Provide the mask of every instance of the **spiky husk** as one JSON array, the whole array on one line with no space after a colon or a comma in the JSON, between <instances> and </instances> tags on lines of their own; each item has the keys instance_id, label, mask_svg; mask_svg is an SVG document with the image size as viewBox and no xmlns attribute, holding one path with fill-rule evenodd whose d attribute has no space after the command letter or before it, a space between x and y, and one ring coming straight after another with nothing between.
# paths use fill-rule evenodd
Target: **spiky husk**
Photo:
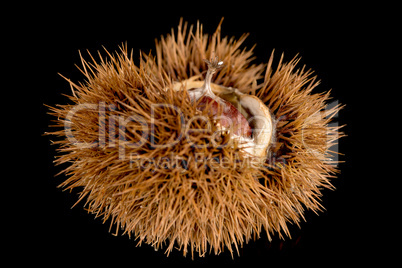
<instances>
[{"instance_id":1,"label":"spiky husk","mask_svg":"<svg viewBox=\"0 0 402 268\"><path fill-rule=\"evenodd\" d=\"M312 94L318 83L310 70L296 69L298 58L284 64L281 58L276 68L273 68L273 53L267 65L251 65L253 58L252 50L240 49L246 35L237 40L220 36L220 25L212 36L203 33L201 25L197 24L195 31L181 20L177 33L173 32L156 43L156 58L150 54L141 56L137 66L124 45L118 53L98 62L91 56L93 62L82 61L82 70L87 82L78 84L69 81L72 87L71 105L60 105L51 109L61 130L51 133L62 137L56 142L62 154L56 159L57 164L69 163L64 173L70 177L60 185L66 189L81 188L79 200L85 200L88 211L105 220L110 219L116 229L156 248L165 247L168 254L176 245L185 254L198 252L201 257L209 250L218 255L225 247L232 253L264 229L269 237L275 233L289 235L287 223L300 223L305 209L319 211L321 190L332 187L329 180L336 172L335 163L330 158L329 149L341 135L336 127L329 127L330 118L341 108L325 109L329 94ZM236 144L227 145L231 141L228 133L220 133L213 125L210 129L200 115L208 116L207 112L200 113L191 102L186 91L174 92L171 83L199 75L201 80L207 68L203 60L211 57L213 52L226 66L215 75L213 83L237 88L244 92L258 96L268 107L276 120L275 142L270 148L270 155L263 164L250 163L250 158L244 157ZM144 132L146 126L152 131Z\"/></svg>"}]
</instances>

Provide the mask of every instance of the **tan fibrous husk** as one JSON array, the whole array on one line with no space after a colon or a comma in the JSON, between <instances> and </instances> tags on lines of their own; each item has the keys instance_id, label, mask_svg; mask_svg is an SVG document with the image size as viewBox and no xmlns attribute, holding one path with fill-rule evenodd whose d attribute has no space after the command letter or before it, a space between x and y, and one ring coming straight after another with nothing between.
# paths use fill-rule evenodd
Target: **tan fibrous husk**
<instances>
[{"instance_id":1,"label":"tan fibrous husk","mask_svg":"<svg viewBox=\"0 0 402 268\"><path fill-rule=\"evenodd\" d=\"M341 109L340 105L326 110L329 93L313 94L312 91L319 83L309 70L296 69L299 58L284 64L282 55L277 66L273 66L273 52L267 64L251 64L254 59L252 50L240 48L247 35L238 38L221 37L220 26L212 36L203 33L201 25L189 26L181 21L178 30L156 42L156 56L142 54L137 65L125 45L114 56L107 51L108 57L97 62L91 55L91 63L82 59L81 70L86 78L85 83L76 84L69 80L73 92L70 98L72 104L52 107L51 112L61 130L50 133L60 137L53 143L58 144L60 153L55 163L68 165L64 172L69 178L60 185L66 189L80 188L80 201L84 199L87 210L106 220L119 231L151 245L157 249L163 247L168 254L175 247L194 256L195 251L202 257L209 251L218 254L226 247L233 255L245 243L265 230L269 238L276 233L281 237L290 236L287 224L292 223L299 224L305 209L321 211L320 199L322 188L333 188L329 180L337 173L335 162L330 159L329 149L342 135L337 127L328 126L332 117ZM214 54L226 64L213 78L215 84L232 87L260 98L270 110L276 120L276 133L265 163L250 163L250 158L244 157L236 144L226 145L231 141L228 133L221 133L196 116L208 114L198 111L185 90L179 94L172 89L172 84L198 75L201 81L207 69L204 59L209 59ZM152 127L152 135L143 136L145 126ZM71 134L78 143L71 142ZM132 146L135 142L141 146Z\"/></svg>"}]
</instances>

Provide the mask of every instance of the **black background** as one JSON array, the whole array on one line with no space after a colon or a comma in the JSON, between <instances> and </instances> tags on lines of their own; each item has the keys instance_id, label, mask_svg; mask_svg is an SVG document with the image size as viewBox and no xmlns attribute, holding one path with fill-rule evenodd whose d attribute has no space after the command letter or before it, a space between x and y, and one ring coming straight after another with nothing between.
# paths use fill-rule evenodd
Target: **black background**
<instances>
[{"instance_id":1,"label":"black background","mask_svg":"<svg viewBox=\"0 0 402 268\"><path fill-rule=\"evenodd\" d=\"M102 219L96 219L82 208L83 202L71 209L77 199L77 192L64 192L57 186L65 179L65 175L55 176L63 168L52 166L56 147L50 145L49 137L40 136L40 179L34 183L34 196L27 206L31 209L28 239L18 247L31 253L26 256L38 263L59 264L91 264L126 265L131 268L143 265L202 265L223 264L249 266L256 264L260 267L273 267L290 264L316 264L320 265L356 263L373 258L362 249L367 246L365 239L370 231L365 230L364 200L358 197L363 190L362 184L363 178L355 175L357 146L354 132L360 127L356 119L357 94L363 90L355 83L359 74L357 66L361 63L363 42L367 37L367 21L355 20L357 10L345 9L328 5L301 12L299 6L257 6L242 2L240 7L234 9L208 2L196 4L156 4L151 5L127 4L100 5L86 9L81 6L53 6L36 21L30 32L36 37L25 41L34 47L32 66L41 66L39 70L32 69L40 83L37 90L39 115L39 135L52 130L47 127L51 119L44 104L52 105L68 103L67 98L61 95L70 93L69 85L58 73L76 82L85 79L73 64L80 64L78 50L84 52L88 49L94 55L99 49L104 57L103 47L115 52L124 41L134 52L145 51L154 51L154 40L176 28L181 17L193 25L199 20L204 26L204 32L213 33L223 16L222 35L239 37L246 32L251 33L244 46L250 47L255 44L256 63L267 62L273 48L277 61L283 51L287 62L297 54L302 57L300 67L305 64L309 68L313 69L321 80L317 93L332 89L333 99L347 105L338 115L339 125L346 125L343 130L348 136L340 140L339 151L346 154L339 159L346 162L340 164L341 174L332 181L337 191L323 190L322 203L327 210L318 214L306 212L306 222L301 223L301 228L290 226L292 237L283 241L276 236L270 243L264 236L243 246L239 255L232 258L227 250L217 256L210 254L203 258L196 256L192 261L191 256L183 257L181 252L175 250L167 258L162 250L156 251L149 245L136 246L136 242L126 236L113 236L109 231L109 221L102 225Z\"/></svg>"}]
</instances>

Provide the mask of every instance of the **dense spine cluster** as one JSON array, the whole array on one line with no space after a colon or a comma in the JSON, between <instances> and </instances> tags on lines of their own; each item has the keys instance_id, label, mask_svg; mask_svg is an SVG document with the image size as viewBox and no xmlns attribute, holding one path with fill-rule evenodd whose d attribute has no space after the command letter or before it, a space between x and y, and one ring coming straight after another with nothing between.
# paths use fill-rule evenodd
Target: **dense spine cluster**
<instances>
[{"instance_id":1,"label":"dense spine cluster","mask_svg":"<svg viewBox=\"0 0 402 268\"><path fill-rule=\"evenodd\" d=\"M58 144L60 153L55 163L68 165L64 171L68 178L61 186L66 189L81 188L80 200L84 200L88 211L108 221L119 231L158 248L165 248L167 253L177 246L184 254L198 252L201 257L209 251L219 254L225 247L231 252L238 251L241 246L265 229L267 234L289 235L287 223L300 223L305 209L316 211L322 210L319 202L322 188L333 188L329 180L336 174L335 162L331 158L330 149L341 135L339 128L328 125L341 106L326 109L329 93L313 94L312 90L319 84L311 71L296 68L298 58L284 64L282 57L274 69L272 54L268 64L252 65L253 57L252 50L240 49L246 35L237 40L221 36L220 25L213 35L204 34L200 24L194 29L181 21L178 30L156 42L156 55L142 55L137 65L124 45L119 52L97 62L91 55L91 63L82 59L82 71L86 79L85 83L76 84L69 80L72 88L71 104L52 107L51 111L60 130L51 133L60 137L53 143ZM213 54L225 63L213 78L213 83L234 88L260 98L270 110L275 120L275 136L266 161L257 163L242 154L239 144L230 140L230 133L221 131L204 119L210 117L208 110L202 111L196 109L187 90L175 91L171 84L196 76L203 81L207 67L204 59L210 59Z\"/></svg>"}]
</instances>

